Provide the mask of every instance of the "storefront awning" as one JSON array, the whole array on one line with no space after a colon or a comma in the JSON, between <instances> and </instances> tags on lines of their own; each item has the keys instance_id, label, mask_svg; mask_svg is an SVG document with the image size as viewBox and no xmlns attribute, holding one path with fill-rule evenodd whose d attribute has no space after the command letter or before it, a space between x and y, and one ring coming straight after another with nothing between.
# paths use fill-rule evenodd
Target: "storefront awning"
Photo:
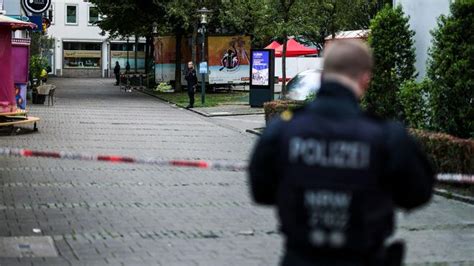
<instances>
[{"instance_id":1,"label":"storefront awning","mask_svg":"<svg viewBox=\"0 0 474 266\"><path fill-rule=\"evenodd\" d=\"M36 25L32 23L12 18L4 15L0 15L0 26L7 26L11 28L12 30L31 29L37 28L36 27Z\"/></svg>"}]
</instances>

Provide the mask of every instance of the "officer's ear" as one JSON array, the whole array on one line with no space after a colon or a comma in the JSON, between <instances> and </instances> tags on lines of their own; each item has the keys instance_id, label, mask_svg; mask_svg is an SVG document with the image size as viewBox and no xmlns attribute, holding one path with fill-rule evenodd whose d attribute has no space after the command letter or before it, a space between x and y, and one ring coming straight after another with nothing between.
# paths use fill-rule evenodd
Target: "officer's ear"
<instances>
[{"instance_id":1,"label":"officer's ear","mask_svg":"<svg viewBox=\"0 0 474 266\"><path fill-rule=\"evenodd\" d=\"M369 71L364 71L359 77L359 86L362 92L362 93L366 94L365 93L369 87L372 77L372 73Z\"/></svg>"}]
</instances>

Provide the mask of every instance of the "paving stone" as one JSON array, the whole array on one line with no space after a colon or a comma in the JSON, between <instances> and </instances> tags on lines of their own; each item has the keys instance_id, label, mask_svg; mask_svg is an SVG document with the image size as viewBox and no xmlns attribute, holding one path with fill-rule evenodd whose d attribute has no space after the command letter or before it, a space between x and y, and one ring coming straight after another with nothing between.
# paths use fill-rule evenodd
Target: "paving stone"
<instances>
[{"instance_id":1,"label":"paving stone","mask_svg":"<svg viewBox=\"0 0 474 266\"><path fill-rule=\"evenodd\" d=\"M251 203L246 174L241 172L215 171L130 164L114 164L34 158L5 158L0 158L0 237L51 237L59 256L55 258L14 258L0 257L0 265L220 265L277 265L281 257L283 241L272 209L258 207ZM18 147L45 150L124 155L165 159L221 160L228 162L246 161L257 137L244 132L246 127L259 127L264 124L262 116L223 117L209 118L175 107L138 92L122 93L109 79L51 79L57 86L57 102L52 106L31 105L31 115L40 117L39 132L32 134L0 137L0 147ZM399 235L408 241L408 262L421 265L425 262L458 265L473 265L474 259L474 206L436 197L429 206L414 214L405 215L400 220ZM32 231L36 228L42 230L39 234ZM254 234L241 234L250 231Z\"/></svg>"}]
</instances>

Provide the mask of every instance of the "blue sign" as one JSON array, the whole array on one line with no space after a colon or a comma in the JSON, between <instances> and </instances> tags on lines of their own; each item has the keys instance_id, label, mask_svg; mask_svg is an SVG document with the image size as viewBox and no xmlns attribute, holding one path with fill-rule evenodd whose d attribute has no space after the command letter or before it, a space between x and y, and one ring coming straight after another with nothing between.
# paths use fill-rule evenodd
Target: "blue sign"
<instances>
[{"instance_id":1,"label":"blue sign","mask_svg":"<svg viewBox=\"0 0 474 266\"><path fill-rule=\"evenodd\" d=\"M35 32L42 32L43 28L42 26L43 24L43 20L42 16L28 16L29 19L31 23L33 23L37 25L36 29L32 30Z\"/></svg>"},{"instance_id":2,"label":"blue sign","mask_svg":"<svg viewBox=\"0 0 474 266\"><path fill-rule=\"evenodd\" d=\"M269 84L270 61L270 52L268 51L253 51L252 54L252 85L263 86L268 86Z\"/></svg>"},{"instance_id":3,"label":"blue sign","mask_svg":"<svg viewBox=\"0 0 474 266\"><path fill-rule=\"evenodd\" d=\"M207 74L208 72L208 66L207 62L201 62L199 65L199 73L202 74Z\"/></svg>"}]
</instances>

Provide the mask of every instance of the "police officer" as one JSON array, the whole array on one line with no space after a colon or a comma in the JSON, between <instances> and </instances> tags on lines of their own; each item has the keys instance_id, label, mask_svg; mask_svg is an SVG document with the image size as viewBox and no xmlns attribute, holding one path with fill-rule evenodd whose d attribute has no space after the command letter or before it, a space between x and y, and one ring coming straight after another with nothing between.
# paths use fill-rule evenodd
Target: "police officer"
<instances>
[{"instance_id":1,"label":"police officer","mask_svg":"<svg viewBox=\"0 0 474 266\"><path fill-rule=\"evenodd\" d=\"M189 100L189 105L185 108L189 109L194 107L194 100L195 102L194 95L196 86L198 82L197 77L196 71L194 67L193 62L189 61L191 62L188 62L188 66L187 70L185 74L185 79L187 82L187 89Z\"/></svg>"},{"instance_id":2,"label":"police officer","mask_svg":"<svg viewBox=\"0 0 474 266\"><path fill-rule=\"evenodd\" d=\"M402 249L399 244L386 249L385 241L393 232L395 207L410 210L429 202L432 194L435 173L416 143L400 124L383 120L364 114L357 103L369 86L373 64L372 54L367 46L361 42L349 41L336 41L326 51L322 78L322 84L315 100L300 111L283 113L280 118L271 122L259 140L252 155L249 171L252 198L256 203L276 206L281 226L281 230L285 237L285 254L281 265L401 265Z\"/></svg>"}]
</instances>

